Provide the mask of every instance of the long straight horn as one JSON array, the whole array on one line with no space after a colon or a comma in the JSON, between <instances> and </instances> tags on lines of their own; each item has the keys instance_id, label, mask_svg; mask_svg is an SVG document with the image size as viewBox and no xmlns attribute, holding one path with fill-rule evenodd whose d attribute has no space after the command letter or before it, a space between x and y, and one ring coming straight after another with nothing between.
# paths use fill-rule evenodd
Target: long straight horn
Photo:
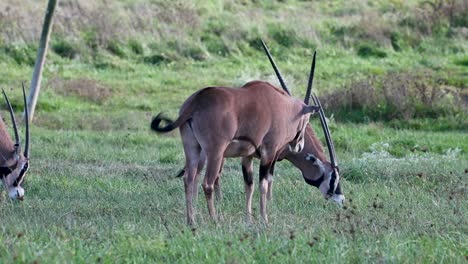
<instances>
[{"instance_id":1,"label":"long straight horn","mask_svg":"<svg viewBox=\"0 0 468 264\"><path fill-rule=\"evenodd\" d=\"M313 60L311 66L311 68L308 82L305 99L304 98L304 103L307 105L309 105L312 88L313 81L315 68L316 60L316 51L314 51Z\"/></svg>"},{"instance_id":2,"label":"long straight horn","mask_svg":"<svg viewBox=\"0 0 468 264\"><path fill-rule=\"evenodd\" d=\"M329 129L325 116L323 109L319 100L317 96L313 95L313 99L315 104L319 107L319 111L321 124L323 129L327 145L329 152L330 158L330 162L333 168L338 168L338 166L334 145L332 140L331 137Z\"/></svg>"},{"instance_id":3,"label":"long straight horn","mask_svg":"<svg viewBox=\"0 0 468 264\"><path fill-rule=\"evenodd\" d=\"M269 51L269 50L263 40L261 38L261 42L264 49L274 70L284 91L289 95L291 95L291 94L284 81L281 74L274 61Z\"/></svg>"},{"instance_id":4,"label":"long straight horn","mask_svg":"<svg viewBox=\"0 0 468 264\"><path fill-rule=\"evenodd\" d=\"M29 114L26 96L25 91L25 85L23 80L22 84L23 98L24 102L24 106L25 110L24 109L25 129L25 144L24 157L29 158L29 144L30 140L29 121Z\"/></svg>"},{"instance_id":5,"label":"long straight horn","mask_svg":"<svg viewBox=\"0 0 468 264\"><path fill-rule=\"evenodd\" d=\"M20 140L17 127L16 125L16 121L14 113L12 107L8 98L4 90L2 89L3 94L8 106L11 118L15 136L15 147L17 151L19 150L20 146Z\"/></svg>"}]
</instances>

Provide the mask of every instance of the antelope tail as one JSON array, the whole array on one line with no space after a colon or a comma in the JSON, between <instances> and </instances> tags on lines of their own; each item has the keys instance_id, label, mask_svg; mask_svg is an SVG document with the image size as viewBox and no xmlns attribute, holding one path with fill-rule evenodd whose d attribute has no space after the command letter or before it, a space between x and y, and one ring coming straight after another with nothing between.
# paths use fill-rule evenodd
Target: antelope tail
<instances>
[{"instance_id":1,"label":"antelope tail","mask_svg":"<svg viewBox=\"0 0 468 264\"><path fill-rule=\"evenodd\" d=\"M162 112L155 117L153 119L151 123L151 129L159 133L165 133L173 130L179 127L188 121L190 121L194 112L196 109L196 99L201 92L206 91L207 88L200 90L187 99L187 100L182 107L178 118L174 121L164 116ZM164 127L161 123L163 122L167 124Z\"/></svg>"},{"instance_id":2,"label":"antelope tail","mask_svg":"<svg viewBox=\"0 0 468 264\"><path fill-rule=\"evenodd\" d=\"M179 172L175 177L178 178L182 177L185 173L185 168L180 171Z\"/></svg>"},{"instance_id":3,"label":"antelope tail","mask_svg":"<svg viewBox=\"0 0 468 264\"><path fill-rule=\"evenodd\" d=\"M155 116L151 123L151 129L159 133L165 133L173 130L179 127L191 119L191 115L192 115L190 107L188 108L190 109L185 109L175 121L172 120L164 116L163 112L159 113L156 117ZM165 122L166 124L164 127L161 122Z\"/></svg>"},{"instance_id":4,"label":"antelope tail","mask_svg":"<svg viewBox=\"0 0 468 264\"><path fill-rule=\"evenodd\" d=\"M180 120L180 118L177 120L175 122L168 118L163 115L163 113L160 113L152 120L151 125L151 129L157 132L162 133L171 131L181 125L181 122L176 122ZM165 125L167 126L162 126L162 122L168 123Z\"/></svg>"}]
</instances>

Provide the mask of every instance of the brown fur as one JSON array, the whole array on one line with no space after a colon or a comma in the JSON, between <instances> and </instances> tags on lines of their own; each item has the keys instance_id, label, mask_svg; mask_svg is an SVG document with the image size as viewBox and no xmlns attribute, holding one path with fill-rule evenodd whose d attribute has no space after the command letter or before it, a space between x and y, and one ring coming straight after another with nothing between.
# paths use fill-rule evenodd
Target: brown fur
<instances>
[{"instance_id":1,"label":"brown fur","mask_svg":"<svg viewBox=\"0 0 468 264\"><path fill-rule=\"evenodd\" d=\"M17 160L15 157L15 150L14 143L11 138L9 134L6 126L3 120L2 116L0 116L0 167L11 167L16 164Z\"/></svg>"}]
</instances>

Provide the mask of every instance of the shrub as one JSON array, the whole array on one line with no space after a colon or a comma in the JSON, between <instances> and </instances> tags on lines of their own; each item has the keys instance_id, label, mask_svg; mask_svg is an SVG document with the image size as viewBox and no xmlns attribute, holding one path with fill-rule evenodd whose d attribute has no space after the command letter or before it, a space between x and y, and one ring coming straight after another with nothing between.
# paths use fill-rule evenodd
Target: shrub
<instances>
[{"instance_id":1,"label":"shrub","mask_svg":"<svg viewBox=\"0 0 468 264\"><path fill-rule=\"evenodd\" d=\"M468 14L468 4L462 0L453 0L449 1L441 0L437 0L433 1L423 1L409 10L405 16L399 20L399 26L406 26L424 35L432 35L436 33L442 34L449 33L451 28L460 27L466 27Z\"/></svg>"},{"instance_id":2,"label":"shrub","mask_svg":"<svg viewBox=\"0 0 468 264\"><path fill-rule=\"evenodd\" d=\"M222 37L220 36L219 36L206 35L202 36L201 41L204 45L206 47L207 51L213 54L220 55L224 56L229 55L230 52L228 47L225 43Z\"/></svg>"},{"instance_id":3,"label":"shrub","mask_svg":"<svg viewBox=\"0 0 468 264\"><path fill-rule=\"evenodd\" d=\"M78 50L71 44L67 41L63 39L61 39L56 42L52 43L51 47L53 51L63 58L73 59L77 56L78 52Z\"/></svg>"},{"instance_id":4,"label":"shrub","mask_svg":"<svg viewBox=\"0 0 468 264\"><path fill-rule=\"evenodd\" d=\"M128 45L131 51L136 54L139 55L143 55L144 51L143 45L138 41L133 39L132 39L128 41Z\"/></svg>"},{"instance_id":5,"label":"shrub","mask_svg":"<svg viewBox=\"0 0 468 264\"><path fill-rule=\"evenodd\" d=\"M4 48L6 54L16 61L15 62L21 65L25 64L27 65L34 66L35 62L35 49L34 49L30 46L25 46L9 45Z\"/></svg>"},{"instance_id":6,"label":"shrub","mask_svg":"<svg viewBox=\"0 0 468 264\"><path fill-rule=\"evenodd\" d=\"M467 107L464 103L463 94L455 87L450 88L445 85L446 80L442 79L434 78L434 73L429 71L414 73L391 73L381 77L376 77L355 81L343 89L324 95L322 99L324 106L331 111L338 120L360 122L365 122L370 120L381 121L421 119L431 119L449 116L459 116L458 120L448 119L457 122L464 122L461 114Z\"/></svg>"},{"instance_id":7,"label":"shrub","mask_svg":"<svg viewBox=\"0 0 468 264\"><path fill-rule=\"evenodd\" d=\"M116 40L112 40L114 41L109 41L109 43L107 45L107 50L108 50L113 54L121 58L123 58L126 56L125 51L122 46L120 42Z\"/></svg>"},{"instance_id":8,"label":"shrub","mask_svg":"<svg viewBox=\"0 0 468 264\"><path fill-rule=\"evenodd\" d=\"M375 45L368 43L363 43L359 45L357 49L357 54L361 57L367 58L368 57L375 57L382 58L387 57L387 53Z\"/></svg>"},{"instance_id":9,"label":"shrub","mask_svg":"<svg viewBox=\"0 0 468 264\"><path fill-rule=\"evenodd\" d=\"M151 54L153 55L145 56L143 59L143 61L144 63L158 65L158 64L170 62L170 59L164 54Z\"/></svg>"},{"instance_id":10,"label":"shrub","mask_svg":"<svg viewBox=\"0 0 468 264\"><path fill-rule=\"evenodd\" d=\"M289 28L284 28L282 25L278 24L272 24L268 25L268 32L271 37L272 38L279 44L285 47L290 47L294 45L299 42L299 38L294 30Z\"/></svg>"},{"instance_id":11,"label":"shrub","mask_svg":"<svg viewBox=\"0 0 468 264\"><path fill-rule=\"evenodd\" d=\"M200 61L206 60L208 57L208 56L207 52L203 50L200 46L196 45L189 45L182 49L182 56L193 59L193 60Z\"/></svg>"},{"instance_id":12,"label":"shrub","mask_svg":"<svg viewBox=\"0 0 468 264\"><path fill-rule=\"evenodd\" d=\"M462 66L468 66L468 56L463 56L465 57L460 58L456 60L455 59L455 64Z\"/></svg>"},{"instance_id":13,"label":"shrub","mask_svg":"<svg viewBox=\"0 0 468 264\"><path fill-rule=\"evenodd\" d=\"M87 29L82 32L82 37L84 41L89 48L94 51L97 51L100 45L99 37L98 36L97 32L93 29Z\"/></svg>"}]
</instances>

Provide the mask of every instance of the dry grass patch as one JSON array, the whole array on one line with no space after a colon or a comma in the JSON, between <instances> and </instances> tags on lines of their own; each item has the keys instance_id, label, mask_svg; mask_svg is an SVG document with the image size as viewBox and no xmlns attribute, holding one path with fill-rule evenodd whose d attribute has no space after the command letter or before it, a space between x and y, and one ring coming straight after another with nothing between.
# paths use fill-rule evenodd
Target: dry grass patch
<instances>
[{"instance_id":1,"label":"dry grass patch","mask_svg":"<svg viewBox=\"0 0 468 264\"><path fill-rule=\"evenodd\" d=\"M464 102L464 97L463 90L449 85L445 79L440 77L435 77L434 73L429 71L413 73L390 73L381 77L374 77L363 80L358 80L351 83L342 89L323 95L322 100L325 107L335 114L337 118L349 121L382 120L387 121L395 119L399 119L408 120L414 118L435 118L443 116L451 115L465 111L467 106Z\"/></svg>"},{"instance_id":2,"label":"dry grass patch","mask_svg":"<svg viewBox=\"0 0 468 264\"><path fill-rule=\"evenodd\" d=\"M64 96L74 96L79 97L85 99L94 103L101 104L105 102L109 98L112 96L112 92L110 88L94 80L89 79L85 78L81 78L69 80L65 80L56 77L51 79L47 85L52 89L58 94Z\"/></svg>"}]
</instances>

